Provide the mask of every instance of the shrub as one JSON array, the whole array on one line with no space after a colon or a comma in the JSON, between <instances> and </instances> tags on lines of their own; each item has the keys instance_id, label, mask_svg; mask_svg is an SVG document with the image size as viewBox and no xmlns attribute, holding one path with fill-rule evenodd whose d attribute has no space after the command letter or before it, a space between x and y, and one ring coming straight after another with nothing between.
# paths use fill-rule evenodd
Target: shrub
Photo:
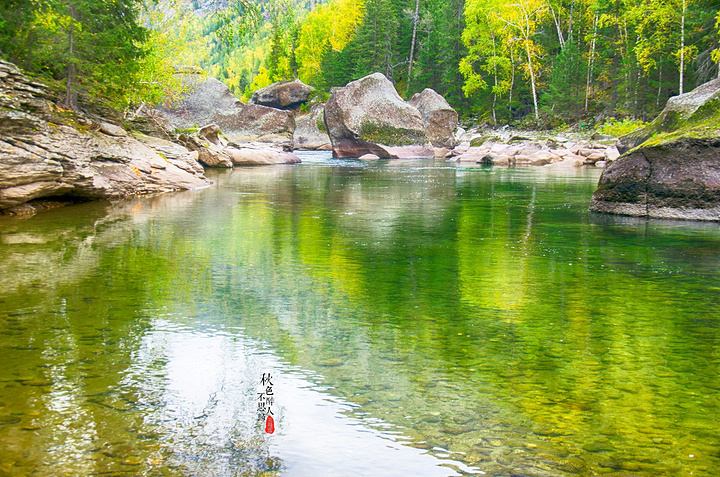
<instances>
[{"instance_id":1,"label":"shrub","mask_svg":"<svg viewBox=\"0 0 720 477\"><path fill-rule=\"evenodd\" d=\"M609 135L615 137L619 137L634 131L647 125L648 124L640 120L636 120L625 118L619 121L611 117L601 124L596 126L596 130L603 134Z\"/></svg>"}]
</instances>

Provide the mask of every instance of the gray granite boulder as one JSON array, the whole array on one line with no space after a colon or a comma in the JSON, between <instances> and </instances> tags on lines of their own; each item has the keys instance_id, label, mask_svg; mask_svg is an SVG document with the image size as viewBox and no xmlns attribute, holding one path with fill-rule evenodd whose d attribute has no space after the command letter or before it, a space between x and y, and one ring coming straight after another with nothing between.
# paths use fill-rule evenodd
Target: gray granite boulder
<instances>
[{"instance_id":1,"label":"gray granite boulder","mask_svg":"<svg viewBox=\"0 0 720 477\"><path fill-rule=\"evenodd\" d=\"M255 92L250 99L250 103L279 109L296 109L309 101L310 94L316 90L312 87L307 85L301 81L297 79L290 81L283 81L274 83Z\"/></svg>"},{"instance_id":2,"label":"gray granite boulder","mask_svg":"<svg viewBox=\"0 0 720 477\"><path fill-rule=\"evenodd\" d=\"M420 93L415 94L408 103L416 108L421 114L424 123L426 134L434 146L440 148L448 148L452 149L456 144L454 133L458 123L458 114L441 95L431 89L427 88Z\"/></svg>"},{"instance_id":3,"label":"gray granite boulder","mask_svg":"<svg viewBox=\"0 0 720 477\"><path fill-rule=\"evenodd\" d=\"M427 137L423 120L419 110L402 100L389 80L382 74L376 73L350 83L342 88L334 88L325 108L325 124L332 144L334 156L341 157L355 158L368 154L374 154L381 158L420 157L434 157L434 152Z\"/></svg>"},{"instance_id":4,"label":"gray granite boulder","mask_svg":"<svg viewBox=\"0 0 720 477\"><path fill-rule=\"evenodd\" d=\"M331 149L331 145L325 124L324 113L324 104L318 104L313 106L309 114L302 115L295 118L294 145L295 149L304 150L324 150Z\"/></svg>"}]
</instances>

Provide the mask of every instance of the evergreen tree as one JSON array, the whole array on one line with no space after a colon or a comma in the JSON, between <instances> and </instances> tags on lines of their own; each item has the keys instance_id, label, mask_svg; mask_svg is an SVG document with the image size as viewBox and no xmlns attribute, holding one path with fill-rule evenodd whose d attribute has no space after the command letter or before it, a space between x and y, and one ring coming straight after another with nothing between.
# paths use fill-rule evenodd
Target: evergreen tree
<instances>
[{"instance_id":1,"label":"evergreen tree","mask_svg":"<svg viewBox=\"0 0 720 477\"><path fill-rule=\"evenodd\" d=\"M6 13L0 29L0 47L7 56L16 60L29 71L46 75L63 82L65 87L65 105L72 109L77 108L77 94L86 94L90 99L103 95L122 103L132 89L142 87L136 82L140 71L140 61L149 53L142 47L148 38L149 31L139 23L139 15L143 4L141 0L117 0L102 2L91 0L49 0L42 2L32 2L25 0L10 0L0 11L13 8L13 14Z\"/></svg>"},{"instance_id":2,"label":"evergreen tree","mask_svg":"<svg viewBox=\"0 0 720 477\"><path fill-rule=\"evenodd\" d=\"M584 62L581 57L577 44L572 38L565 42L564 48L555 56L554 63L547 84L547 88L541 99L545 111L551 114L569 117L579 117L584 101L585 76L586 72Z\"/></svg>"}]
</instances>

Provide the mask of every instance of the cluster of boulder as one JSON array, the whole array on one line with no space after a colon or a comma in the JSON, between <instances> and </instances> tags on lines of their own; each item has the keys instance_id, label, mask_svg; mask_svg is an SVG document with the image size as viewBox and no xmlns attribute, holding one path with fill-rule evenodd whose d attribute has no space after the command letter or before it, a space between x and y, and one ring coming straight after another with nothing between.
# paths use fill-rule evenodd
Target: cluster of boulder
<instances>
[{"instance_id":1,"label":"cluster of boulder","mask_svg":"<svg viewBox=\"0 0 720 477\"><path fill-rule=\"evenodd\" d=\"M497 131L490 137L478 130L466 131L458 127L458 114L443 97L431 89L426 89L406 102L398 95L392 83L382 74L376 73L350 83L346 87L333 89L327 104L314 106L310 114L298 117L294 140L296 149L332 150L335 157L368 159L383 158L443 158L460 162L503 165L604 166L621 155L608 137L595 137L588 139L561 136L556 138L521 137L508 131Z\"/></svg>"},{"instance_id":2,"label":"cluster of boulder","mask_svg":"<svg viewBox=\"0 0 720 477\"><path fill-rule=\"evenodd\" d=\"M458 120L457 113L442 96L428 88L407 102L400 97L392 83L383 74L375 73L350 83L343 88L333 88L327 104L315 106L309 115L298 117L298 128L295 135L296 148L309 149L332 149L334 157L367 159L378 158L431 158L436 156L436 148L453 147L455 143L454 133Z\"/></svg>"},{"instance_id":3,"label":"cluster of boulder","mask_svg":"<svg viewBox=\"0 0 720 477\"><path fill-rule=\"evenodd\" d=\"M180 143L199 154L198 160L207 167L232 167L236 165L285 164L301 162L299 158L290 152L294 149L293 136L296 128L295 114L301 104L306 103L314 89L297 80L276 83L257 91L248 104L244 104L234 96L226 85L214 78L206 77L199 73L190 72L182 74L182 79L185 84L186 92L181 99L170 106L157 106L150 114L167 122L166 132L180 132L178 139Z\"/></svg>"},{"instance_id":4,"label":"cluster of boulder","mask_svg":"<svg viewBox=\"0 0 720 477\"><path fill-rule=\"evenodd\" d=\"M459 131L458 138L459 145L449 153L449 157L459 162L471 162L490 165L519 165L561 167L573 167L590 166L603 167L621 156L614 144L609 143L607 138L597 136L589 139L560 135L549 139L527 132L522 136L508 132L504 134L500 132L489 137L473 133Z\"/></svg>"}]
</instances>

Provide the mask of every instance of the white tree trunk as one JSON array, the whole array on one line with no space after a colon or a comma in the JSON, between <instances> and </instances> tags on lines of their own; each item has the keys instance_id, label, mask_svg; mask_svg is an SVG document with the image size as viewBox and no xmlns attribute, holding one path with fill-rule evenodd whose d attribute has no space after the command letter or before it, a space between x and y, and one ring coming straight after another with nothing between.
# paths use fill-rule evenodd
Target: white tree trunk
<instances>
[{"instance_id":1,"label":"white tree trunk","mask_svg":"<svg viewBox=\"0 0 720 477\"><path fill-rule=\"evenodd\" d=\"M685 28L686 6L686 0L683 0L683 5L681 23L681 38L680 61L680 68L679 89L679 93L681 96L684 92L684 60L685 38Z\"/></svg>"},{"instance_id":2,"label":"white tree trunk","mask_svg":"<svg viewBox=\"0 0 720 477\"><path fill-rule=\"evenodd\" d=\"M415 11L413 21L413 31L409 61L408 72L408 81L407 79L408 87L408 93L411 79L412 68L413 64L414 53L416 40L417 28L419 16L419 5L420 1L416 0Z\"/></svg>"},{"instance_id":3,"label":"white tree trunk","mask_svg":"<svg viewBox=\"0 0 720 477\"><path fill-rule=\"evenodd\" d=\"M532 65L532 59L530 50L529 39L525 41L526 50L528 61L528 66L530 74L534 105L535 117L536 120L539 120L538 106L536 89L534 69Z\"/></svg>"},{"instance_id":4,"label":"white tree trunk","mask_svg":"<svg viewBox=\"0 0 720 477\"><path fill-rule=\"evenodd\" d=\"M588 69L586 89L585 111L588 112L592 74L594 63L595 48L596 42L597 32L598 14L596 13L594 20L593 33L593 37L592 37L590 53L588 61Z\"/></svg>"},{"instance_id":5,"label":"white tree trunk","mask_svg":"<svg viewBox=\"0 0 720 477\"><path fill-rule=\"evenodd\" d=\"M565 42L559 20L551 4L548 1L548 5L553 17L557 32L560 46L563 50L565 46Z\"/></svg>"}]
</instances>

